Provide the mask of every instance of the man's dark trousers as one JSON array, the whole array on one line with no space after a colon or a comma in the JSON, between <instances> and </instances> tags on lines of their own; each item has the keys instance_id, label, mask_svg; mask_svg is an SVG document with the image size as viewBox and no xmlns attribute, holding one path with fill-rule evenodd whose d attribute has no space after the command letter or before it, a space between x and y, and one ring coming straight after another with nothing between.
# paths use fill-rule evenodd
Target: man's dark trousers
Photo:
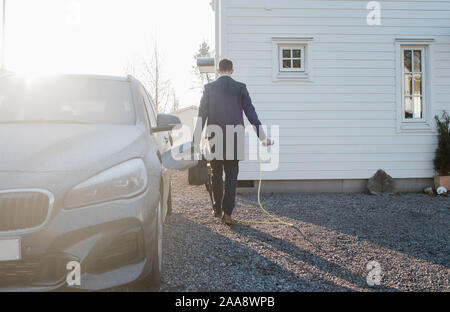
<instances>
[{"instance_id":1,"label":"man's dark trousers","mask_svg":"<svg viewBox=\"0 0 450 312\"><path fill-rule=\"evenodd\" d=\"M236 189L237 179L239 171L239 160L211 160L212 176L212 185L214 201L214 207L215 211L222 211L228 215L232 214L235 205ZM225 188L223 181L223 171L225 171Z\"/></svg>"},{"instance_id":2,"label":"man's dark trousers","mask_svg":"<svg viewBox=\"0 0 450 312\"><path fill-rule=\"evenodd\" d=\"M203 94L200 104L197 122L194 133L194 141L201 142L195 139L195 133L200 136L206 124L218 126L222 130L223 136L223 155L218 155L211 163L213 174L213 193L215 201L215 208L216 212L220 212L220 207L227 215L231 215L235 204L236 187L239 168L239 160L244 160L245 133L239 133L239 139L236 133L233 145L227 146L226 142L227 134L227 126L244 126L244 122L243 115L245 114L250 123L254 126L258 136L262 140L266 138L264 131L260 128L261 124L245 84L236 81L228 75L222 75L216 80L206 85ZM234 146L234 157L228 157L232 152L228 149L229 154L226 149ZM223 169L225 172L225 187L223 187Z\"/></svg>"}]
</instances>

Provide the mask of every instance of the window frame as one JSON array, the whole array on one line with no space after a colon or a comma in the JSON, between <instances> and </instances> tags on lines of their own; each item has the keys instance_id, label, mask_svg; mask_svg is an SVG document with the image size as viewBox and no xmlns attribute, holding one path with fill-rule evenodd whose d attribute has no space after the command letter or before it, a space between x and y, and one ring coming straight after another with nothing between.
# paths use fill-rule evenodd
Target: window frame
<instances>
[{"instance_id":1,"label":"window frame","mask_svg":"<svg viewBox=\"0 0 450 312\"><path fill-rule=\"evenodd\" d=\"M279 54L279 71L282 72L305 72L305 54L306 46L302 45L298 45L294 46L284 45L280 44L279 46L278 44ZM292 62L295 60L300 60L301 62L301 67L299 68L294 68ZM299 50L301 51L301 55L298 59L293 56L293 50ZM286 60L290 60L291 62L291 67L289 68L284 68L284 61ZM291 54L290 58L285 58L283 55L284 50L289 50Z\"/></svg>"},{"instance_id":2,"label":"window frame","mask_svg":"<svg viewBox=\"0 0 450 312\"><path fill-rule=\"evenodd\" d=\"M434 49L433 44L435 40L432 38L398 38L394 39L396 55L396 93L396 132L401 133L434 132L432 116L432 103L433 85L432 64ZM416 119L413 118L409 119L405 118L405 87L404 83L405 78L404 63L404 50L422 50L422 119ZM413 93L411 98L414 98Z\"/></svg>"},{"instance_id":3,"label":"window frame","mask_svg":"<svg viewBox=\"0 0 450 312\"><path fill-rule=\"evenodd\" d=\"M147 119L151 128L156 127L157 127L157 116L154 110L153 105L147 91L145 87L140 83L141 94L146 113L147 117Z\"/></svg>"},{"instance_id":4,"label":"window frame","mask_svg":"<svg viewBox=\"0 0 450 312\"><path fill-rule=\"evenodd\" d=\"M312 56L313 43L314 37L272 37L272 78L273 82L281 82L285 81L290 82L312 82L313 77ZM282 54L283 48L292 50L301 49L303 56L299 59L303 60L301 69L296 69L292 68L288 69L283 69L282 62L283 64L283 59Z\"/></svg>"},{"instance_id":5,"label":"window frame","mask_svg":"<svg viewBox=\"0 0 450 312\"><path fill-rule=\"evenodd\" d=\"M428 104L426 100L427 91L426 84L427 80L426 77L428 69L426 65L426 46L417 46L401 45L401 56L402 78L402 122L408 123L425 122L426 120L426 108ZM405 72L405 51L411 51L411 69L412 71L408 73L412 75L411 95L413 111L414 116L414 98L420 97L422 101L422 118L405 118L406 108L406 103L405 101L407 97L405 90L405 76L407 72ZM414 75L419 74L419 72L415 72L414 67L414 51L421 51L421 70L420 74L422 78L421 95L419 96L415 96Z\"/></svg>"}]
</instances>

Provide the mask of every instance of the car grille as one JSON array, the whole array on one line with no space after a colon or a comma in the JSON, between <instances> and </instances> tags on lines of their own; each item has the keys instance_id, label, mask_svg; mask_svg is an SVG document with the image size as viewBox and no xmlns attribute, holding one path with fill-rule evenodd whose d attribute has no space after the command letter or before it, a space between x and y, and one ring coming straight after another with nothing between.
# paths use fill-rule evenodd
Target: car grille
<instances>
[{"instance_id":1,"label":"car grille","mask_svg":"<svg viewBox=\"0 0 450 312\"><path fill-rule=\"evenodd\" d=\"M0 192L0 231L9 231L18 230L36 227L40 225L46 220L50 204L50 198L46 194L35 191L23 192Z\"/></svg>"}]
</instances>

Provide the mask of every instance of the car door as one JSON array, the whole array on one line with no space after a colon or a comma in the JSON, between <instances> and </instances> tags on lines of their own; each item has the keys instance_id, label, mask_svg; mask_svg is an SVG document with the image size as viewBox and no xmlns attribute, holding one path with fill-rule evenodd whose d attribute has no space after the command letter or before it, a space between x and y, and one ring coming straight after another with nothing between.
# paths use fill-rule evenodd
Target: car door
<instances>
[{"instance_id":1,"label":"car door","mask_svg":"<svg viewBox=\"0 0 450 312\"><path fill-rule=\"evenodd\" d=\"M171 185L170 176L170 171L166 168L162 167L162 175L163 193L162 195L163 201L162 200L163 217L164 220L167 214L168 204L167 206L168 201L169 193ZM157 127L157 113L148 93L145 88L141 84L141 91L143 95L146 110L151 127ZM154 135L157 143L159 151L161 155L167 151L171 148L172 142L169 132L159 132Z\"/></svg>"}]
</instances>

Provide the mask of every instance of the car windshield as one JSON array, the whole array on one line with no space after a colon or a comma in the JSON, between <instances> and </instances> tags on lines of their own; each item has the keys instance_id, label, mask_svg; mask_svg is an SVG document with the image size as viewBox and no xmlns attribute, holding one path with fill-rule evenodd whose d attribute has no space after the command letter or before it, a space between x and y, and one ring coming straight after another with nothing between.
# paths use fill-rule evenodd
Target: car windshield
<instances>
[{"instance_id":1,"label":"car windshield","mask_svg":"<svg viewBox=\"0 0 450 312\"><path fill-rule=\"evenodd\" d=\"M122 124L135 124L135 114L129 82L120 80L79 77L59 77L32 79L21 78L10 76L0 78L0 123L31 123L35 122L52 123Z\"/></svg>"}]
</instances>

